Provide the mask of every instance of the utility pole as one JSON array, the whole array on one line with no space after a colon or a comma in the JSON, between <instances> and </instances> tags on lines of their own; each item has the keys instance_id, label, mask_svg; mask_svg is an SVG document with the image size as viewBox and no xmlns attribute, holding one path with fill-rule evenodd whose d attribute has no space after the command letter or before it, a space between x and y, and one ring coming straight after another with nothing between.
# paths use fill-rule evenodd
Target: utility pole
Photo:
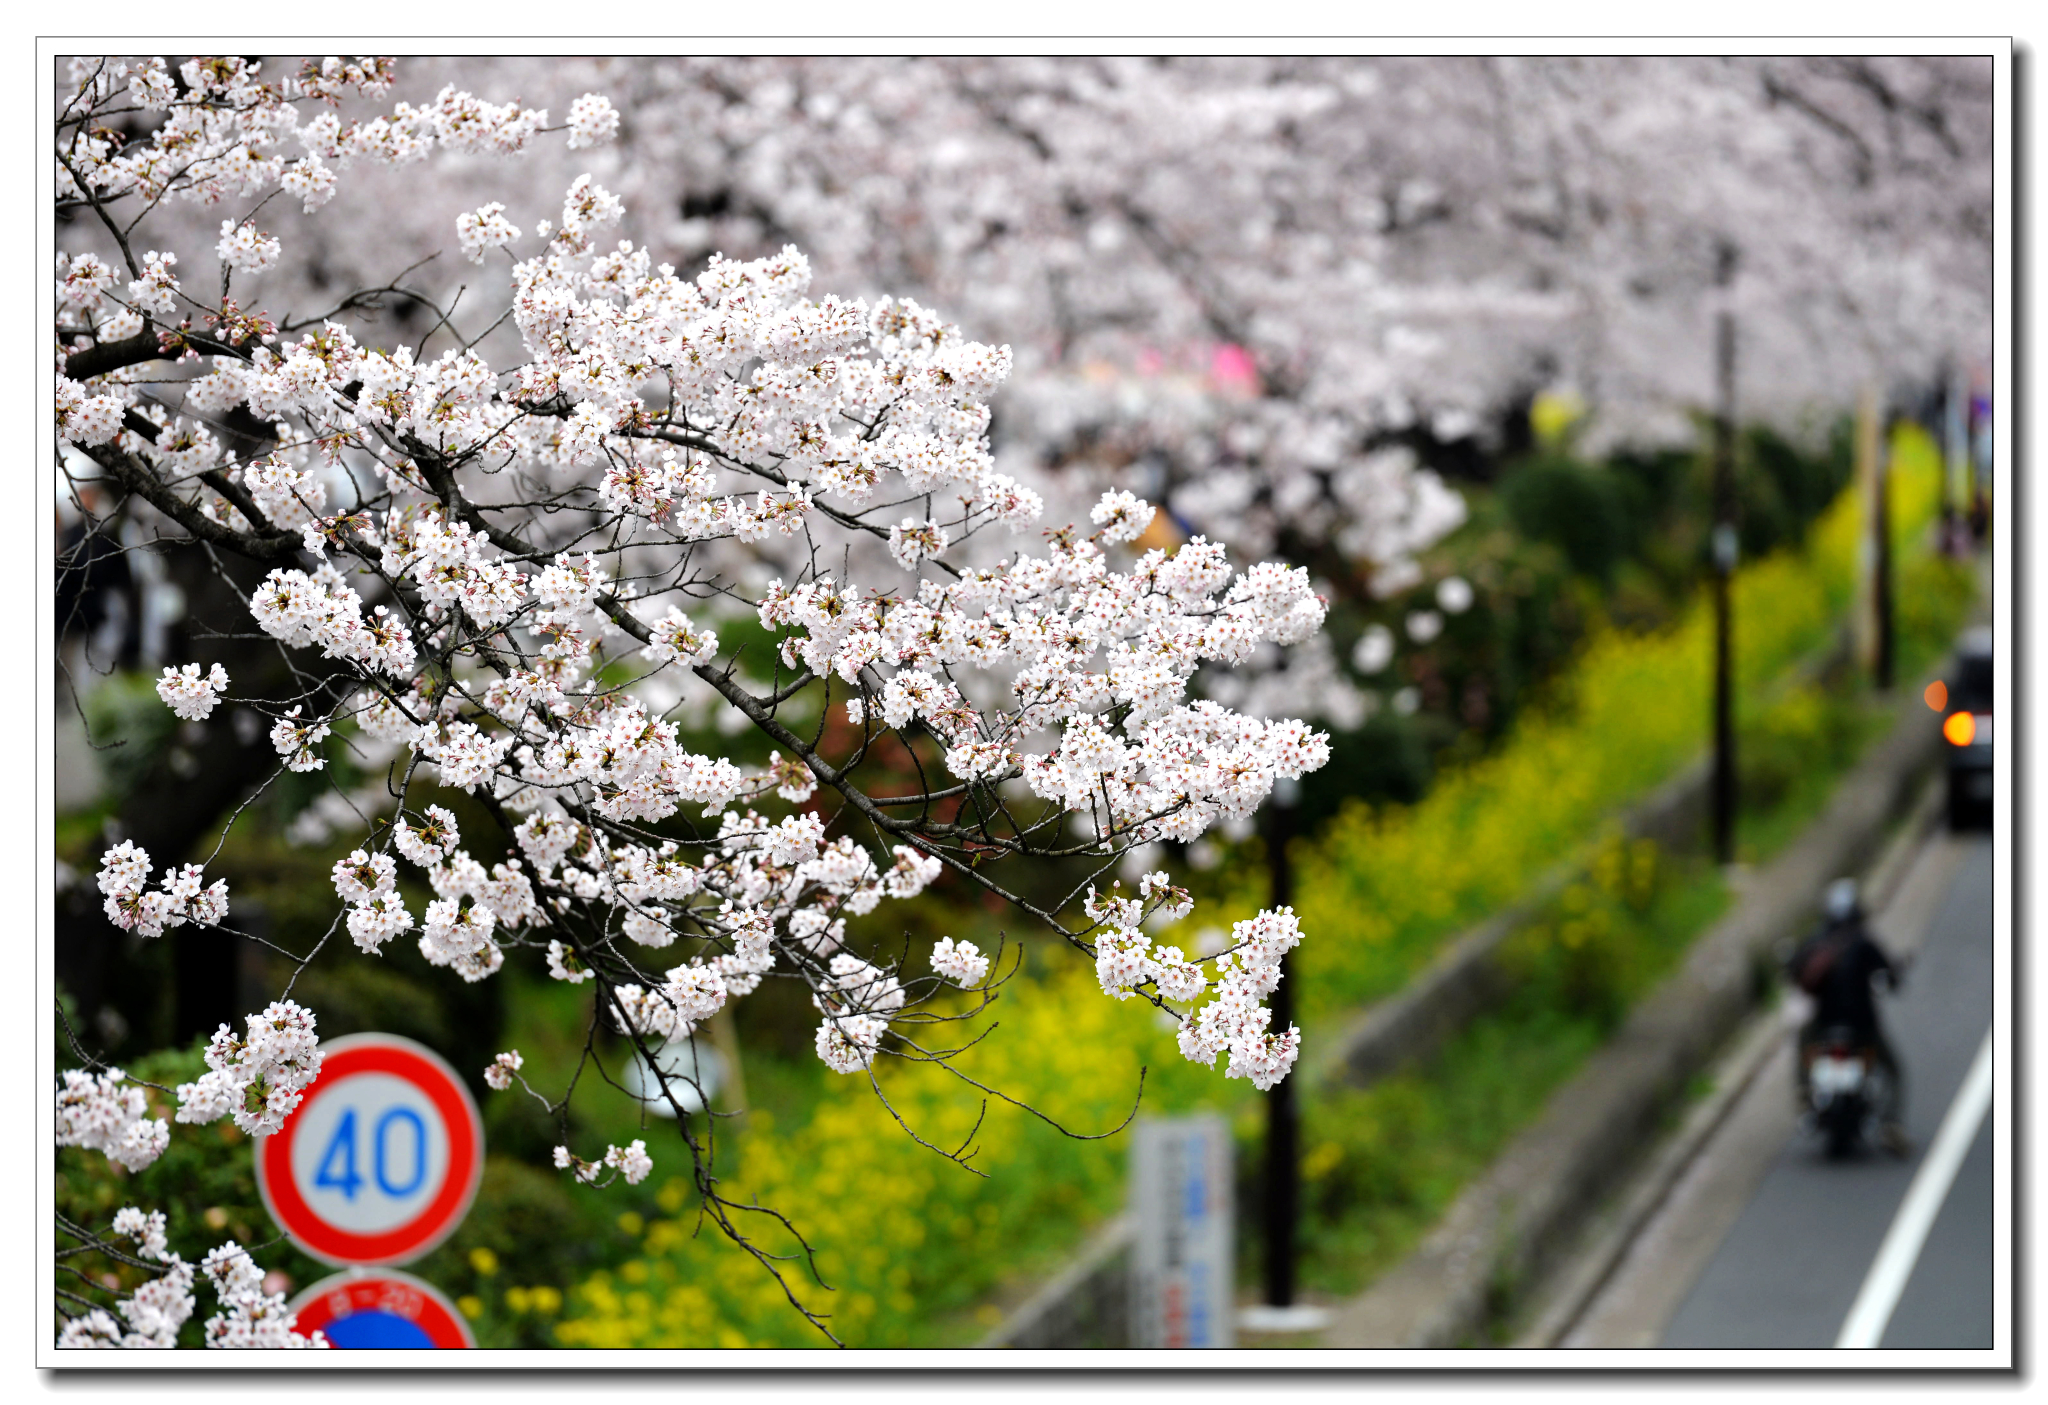
<instances>
[{"instance_id":1,"label":"utility pole","mask_svg":"<svg viewBox=\"0 0 2048 1405\"><path fill-rule=\"evenodd\" d=\"M1239 1311L1237 1324L1246 1331L1290 1334L1319 1330L1328 1324L1329 1312L1320 1306L1296 1302L1297 1237L1300 1214L1299 1149L1299 1109L1295 1090L1301 1074L1298 1065L1292 1074L1266 1093L1268 1117L1261 1203L1264 1301ZM1276 782L1264 811L1271 907L1292 906L1294 883L1288 847L1298 827L1299 782L1283 778ZM1270 1029L1279 1033L1294 1024L1292 953L1282 957L1279 983L1270 1000Z\"/></svg>"},{"instance_id":2,"label":"utility pole","mask_svg":"<svg viewBox=\"0 0 2048 1405\"><path fill-rule=\"evenodd\" d=\"M1734 461L1735 411L1735 329L1730 297L1737 261L1736 247L1725 241L1719 245L1716 273L1717 303L1715 335L1716 347L1717 401L1713 429L1713 597L1715 624L1714 741L1712 784L1713 843L1716 862L1725 866L1734 862L1737 791L1734 719L1734 675L1732 645L1732 578L1737 558L1736 495Z\"/></svg>"}]
</instances>

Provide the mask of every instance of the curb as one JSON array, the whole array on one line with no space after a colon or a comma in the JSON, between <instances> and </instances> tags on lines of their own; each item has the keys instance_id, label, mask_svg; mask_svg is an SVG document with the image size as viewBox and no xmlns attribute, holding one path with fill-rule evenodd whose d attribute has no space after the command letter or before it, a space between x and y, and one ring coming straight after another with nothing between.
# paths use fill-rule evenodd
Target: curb
<instances>
[{"instance_id":1,"label":"curb","mask_svg":"<svg viewBox=\"0 0 2048 1405\"><path fill-rule=\"evenodd\" d=\"M1461 1195L1423 1245L1362 1294L1340 1307L1323 1340L1330 1347L1450 1348L1479 1336L1517 1290L1552 1268L1571 1232L1607 1194L1656 1134L1657 1123L1692 1075L1723 1047L1768 987L1763 968L1774 940L1803 926L1824 883L1842 873L1864 870L1889 821L1912 803L1920 776L1940 757L1940 733L1925 718L1920 686L1940 675L1939 666L1894 702L1892 727L1838 787L1821 817L1780 857L1749 880L1738 906L1697 939L1682 968L1638 1005L1611 1040L1555 1095L1536 1123L1517 1136L1491 1169Z\"/></svg>"}]
</instances>

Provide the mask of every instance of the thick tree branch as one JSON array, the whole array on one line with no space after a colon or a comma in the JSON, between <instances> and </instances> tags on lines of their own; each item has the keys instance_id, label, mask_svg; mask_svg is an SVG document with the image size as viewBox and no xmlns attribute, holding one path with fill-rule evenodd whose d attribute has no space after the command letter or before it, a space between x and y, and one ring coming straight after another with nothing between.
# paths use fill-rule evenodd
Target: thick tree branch
<instances>
[{"instance_id":1,"label":"thick tree branch","mask_svg":"<svg viewBox=\"0 0 2048 1405\"><path fill-rule=\"evenodd\" d=\"M303 550L299 534L275 531L242 533L206 517L195 505L178 496L151 471L135 463L129 455L108 446L77 446L87 457L109 473L122 488L142 498L197 539L264 563L290 562ZM222 478L222 484L240 494L242 490Z\"/></svg>"}]
</instances>

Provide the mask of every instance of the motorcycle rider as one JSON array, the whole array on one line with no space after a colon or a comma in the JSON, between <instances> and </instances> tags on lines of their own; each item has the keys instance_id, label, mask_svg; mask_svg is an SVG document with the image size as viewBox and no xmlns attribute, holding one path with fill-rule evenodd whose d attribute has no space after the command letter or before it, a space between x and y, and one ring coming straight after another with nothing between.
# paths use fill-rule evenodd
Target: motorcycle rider
<instances>
[{"instance_id":1,"label":"motorcycle rider","mask_svg":"<svg viewBox=\"0 0 2048 1405\"><path fill-rule=\"evenodd\" d=\"M1828 885L1824 900L1825 921L1801 944L1785 964L1790 978L1813 999L1813 1014L1798 1036L1801 1056L1797 1061L1801 1109L1810 1106L1806 1051L1832 1029L1847 1028L1859 1046L1870 1049L1892 1089L1879 1131L1883 1147L1902 1156L1911 1148L1901 1121L1902 1083L1898 1062L1879 1024L1871 983L1881 977L1889 990L1897 990L1899 970L1868 932L1854 880L1843 877Z\"/></svg>"}]
</instances>

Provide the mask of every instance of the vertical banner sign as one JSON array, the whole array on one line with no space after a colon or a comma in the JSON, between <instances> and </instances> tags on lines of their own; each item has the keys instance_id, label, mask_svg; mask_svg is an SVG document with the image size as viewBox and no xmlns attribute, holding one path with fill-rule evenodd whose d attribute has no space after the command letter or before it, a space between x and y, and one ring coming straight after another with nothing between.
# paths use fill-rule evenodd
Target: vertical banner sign
<instances>
[{"instance_id":1,"label":"vertical banner sign","mask_svg":"<svg viewBox=\"0 0 2048 1405\"><path fill-rule=\"evenodd\" d=\"M475 1198L483 1167L482 1122L476 1105L457 1073L434 1052L410 1040L386 1034L359 1034L323 1042L321 1071L280 1132L255 1139L256 1181L265 1207L295 1245L317 1260L339 1266L401 1264L434 1249L461 1222Z\"/></svg>"},{"instance_id":2,"label":"vertical banner sign","mask_svg":"<svg viewBox=\"0 0 2048 1405\"><path fill-rule=\"evenodd\" d=\"M1133 1345L1146 1348L1227 1348L1234 1345L1234 1315L1232 1147L1227 1123L1218 1115L1142 1120L1136 1127L1132 1157L1131 1202L1136 1229L1131 1275Z\"/></svg>"}]
</instances>

